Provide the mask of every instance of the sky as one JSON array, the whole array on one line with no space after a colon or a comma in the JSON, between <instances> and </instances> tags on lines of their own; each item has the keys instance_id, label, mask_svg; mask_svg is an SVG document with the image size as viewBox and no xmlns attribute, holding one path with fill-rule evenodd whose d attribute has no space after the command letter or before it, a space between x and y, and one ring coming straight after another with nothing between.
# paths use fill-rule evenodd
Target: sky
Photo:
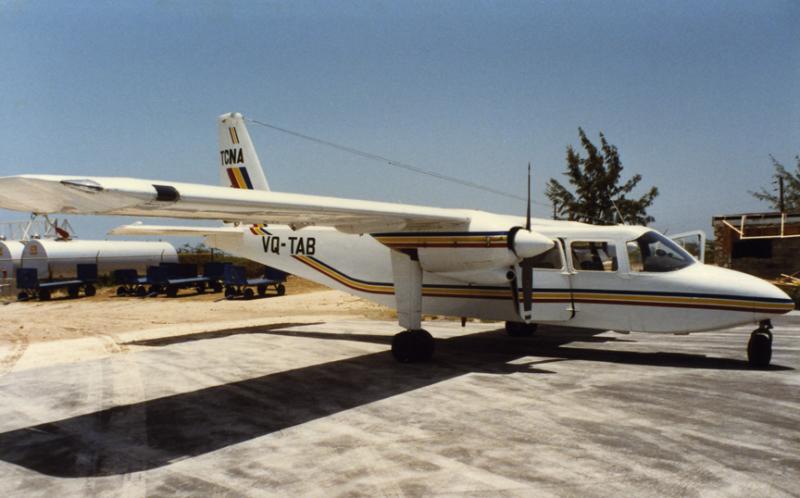
<instances>
[{"instance_id":1,"label":"sky","mask_svg":"<svg viewBox=\"0 0 800 498\"><path fill-rule=\"evenodd\" d=\"M0 0L0 176L29 173L122 176L218 184L216 116L234 110L245 116L518 195L524 195L526 164L534 163L534 216L550 216L543 188L550 177L564 181L566 146L578 146L578 126L596 142L600 131L620 150L625 176L641 173L640 194L655 184L661 193L650 210L655 228L672 233L700 228L710 233L712 215L768 210L747 192L771 183L770 153L789 167L800 152L800 7L797 1L542 1L264 2L232 1L47 2ZM272 190L524 214L524 202L414 174L261 127L249 126ZM103 238L108 230L132 218L72 216L70 222L81 238ZM0 210L0 221L26 219L26 214Z\"/></svg>"}]
</instances>

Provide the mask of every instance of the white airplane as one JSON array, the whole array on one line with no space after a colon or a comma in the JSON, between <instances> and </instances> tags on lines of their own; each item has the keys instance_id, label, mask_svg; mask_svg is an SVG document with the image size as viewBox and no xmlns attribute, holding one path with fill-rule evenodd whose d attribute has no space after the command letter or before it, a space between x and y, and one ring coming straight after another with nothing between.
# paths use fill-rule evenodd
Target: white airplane
<instances>
[{"instance_id":1,"label":"white airplane","mask_svg":"<svg viewBox=\"0 0 800 498\"><path fill-rule=\"evenodd\" d=\"M443 315L505 321L509 335L529 336L540 323L609 330L683 334L751 323L758 324L746 348L751 366L766 367L771 359L771 317L789 312L795 305L786 294L768 282L749 275L701 263L664 235L644 226L595 226L577 222L530 219L530 201L526 218L474 210L450 209L277 192L271 191L241 114L231 113L219 117L220 186L114 177L27 175L0 178L0 207L39 214L62 213L182 218L224 221L224 227L183 227L126 225L111 232L117 234L204 236L210 246L397 309L401 328L391 344L394 357L403 362L428 360L433 355L434 338L422 328L422 314Z\"/></svg>"}]
</instances>

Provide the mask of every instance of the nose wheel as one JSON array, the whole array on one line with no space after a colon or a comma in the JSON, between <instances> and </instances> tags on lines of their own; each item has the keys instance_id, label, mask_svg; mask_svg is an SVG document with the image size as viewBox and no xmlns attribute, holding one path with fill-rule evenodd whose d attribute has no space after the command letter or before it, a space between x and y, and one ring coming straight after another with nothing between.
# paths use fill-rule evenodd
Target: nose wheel
<instances>
[{"instance_id":1,"label":"nose wheel","mask_svg":"<svg viewBox=\"0 0 800 498\"><path fill-rule=\"evenodd\" d=\"M769 320L765 320L760 323L759 328L753 331L749 340L747 350L749 365L754 368L766 368L770 364L772 353L772 346L773 336L771 330L772 326Z\"/></svg>"}]
</instances>

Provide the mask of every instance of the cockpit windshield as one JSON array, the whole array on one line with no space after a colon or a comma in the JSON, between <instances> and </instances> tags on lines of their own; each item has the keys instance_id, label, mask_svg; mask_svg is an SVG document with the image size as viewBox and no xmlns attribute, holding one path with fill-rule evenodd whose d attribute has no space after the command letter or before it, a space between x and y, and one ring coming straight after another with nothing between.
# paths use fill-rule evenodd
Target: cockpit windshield
<instances>
[{"instance_id":1,"label":"cockpit windshield","mask_svg":"<svg viewBox=\"0 0 800 498\"><path fill-rule=\"evenodd\" d=\"M627 250L630 268L632 272L667 272L682 269L696 262L693 257L674 242L666 237L654 231L650 231L644 234L637 239L627 243Z\"/></svg>"}]
</instances>

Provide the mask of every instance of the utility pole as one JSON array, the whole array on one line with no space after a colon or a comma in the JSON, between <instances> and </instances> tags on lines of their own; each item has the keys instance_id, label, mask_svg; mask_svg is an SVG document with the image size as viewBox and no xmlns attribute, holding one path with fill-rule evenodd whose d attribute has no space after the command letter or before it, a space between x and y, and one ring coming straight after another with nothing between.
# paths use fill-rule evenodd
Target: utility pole
<instances>
[{"instance_id":1,"label":"utility pole","mask_svg":"<svg viewBox=\"0 0 800 498\"><path fill-rule=\"evenodd\" d=\"M779 209L781 213L784 213L784 180L783 176L779 176L778 180L779 182Z\"/></svg>"},{"instance_id":2,"label":"utility pole","mask_svg":"<svg viewBox=\"0 0 800 498\"><path fill-rule=\"evenodd\" d=\"M557 204L554 200L553 205L553 212L552 219L555 220L557 219Z\"/></svg>"}]
</instances>

